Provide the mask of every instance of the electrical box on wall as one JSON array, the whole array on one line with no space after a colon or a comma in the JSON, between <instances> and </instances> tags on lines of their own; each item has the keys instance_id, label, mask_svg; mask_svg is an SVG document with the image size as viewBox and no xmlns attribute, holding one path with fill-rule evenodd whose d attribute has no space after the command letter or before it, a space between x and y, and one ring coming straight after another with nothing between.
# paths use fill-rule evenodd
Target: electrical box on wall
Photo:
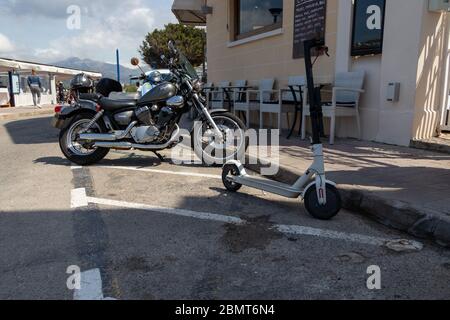
<instances>
[{"instance_id":1,"label":"electrical box on wall","mask_svg":"<svg viewBox=\"0 0 450 320\"><path fill-rule=\"evenodd\" d=\"M429 0L429 11L438 12L450 12L450 0Z\"/></svg>"},{"instance_id":2,"label":"electrical box on wall","mask_svg":"<svg viewBox=\"0 0 450 320\"><path fill-rule=\"evenodd\" d=\"M387 93L387 101L392 102L397 102L399 101L400 93L400 83L397 82L393 82L388 84Z\"/></svg>"}]
</instances>

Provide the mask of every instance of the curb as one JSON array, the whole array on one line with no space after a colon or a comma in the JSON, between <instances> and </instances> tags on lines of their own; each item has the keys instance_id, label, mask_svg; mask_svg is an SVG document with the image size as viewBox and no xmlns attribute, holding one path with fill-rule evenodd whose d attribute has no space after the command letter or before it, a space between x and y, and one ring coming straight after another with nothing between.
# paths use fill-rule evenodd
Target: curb
<instances>
[{"instance_id":1,"label":"curb","mask_svg":"<svg viewBox=\"0 0 450 320\"><path fill-rule=\"evenodd\" d=\"M437 212L423 207L412 205L406 202L384 198L376 195L372 192L350 185L338 185L340 190L343 202L343 208L368 217L386 226L402 231L419 238L431 240L444 247L450 247L450 217L443 216ZM278 174L272 177L273 180L284 183L293 184L299 174L285 167L280 166ZM270 163L262 163L247 155L246 158L246 163L259 163L257 164L250 164L245 167L260 174L262 168Z\"/></svg>"},{"instance_id":2,"label":"curb","mask_svg":"<svg viewBox=\"0 0 450 320\"><path fill-rule=\"evenodd\" d=\"M50 115L54 114L54 109L40 109L38 110L28 111L24 112L12 113L7 113L1 114L0 112L0 120L12 120L42 115Z\"/></svg>"},{"instance_id":3,"label":"curb","mask_svg":"<svg viewBox=\"0 0 450 320\"><path fill-rule=\"evenodd\" d=\"M432 151L441 153L450 154L450 145L444 145L431 141L424 141L412 140L410 144L411 147L417 149L429 151Z\"/></svg>"}]
</instances>

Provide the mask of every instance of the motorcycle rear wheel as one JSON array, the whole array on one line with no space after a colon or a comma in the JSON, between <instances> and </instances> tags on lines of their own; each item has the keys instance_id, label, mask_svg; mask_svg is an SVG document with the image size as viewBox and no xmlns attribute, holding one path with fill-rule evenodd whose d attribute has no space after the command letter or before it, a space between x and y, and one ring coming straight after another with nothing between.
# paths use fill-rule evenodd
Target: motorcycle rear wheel
<instances>
[{"instance_id":1,"label":"motorcycle rear wheel","mask_svg":"<svg viewBox=\"0 0 450 320\"><path fill-rule=\"evenodd\" d=\"M79 131L86 127L88 123L93 119L93 115L89 113L82 113L73 117L69 124L61 130L59 138L59 144L62 152L69 161L81 166L86 166L96 164L106 157L110 150L107 148L97 148L90 146L86 143L81 142L77 140L77 135ZM99 120L89 132L94 133L99 133L106 132L106 128L103 123Z\"/></svg>"}]
</instances>

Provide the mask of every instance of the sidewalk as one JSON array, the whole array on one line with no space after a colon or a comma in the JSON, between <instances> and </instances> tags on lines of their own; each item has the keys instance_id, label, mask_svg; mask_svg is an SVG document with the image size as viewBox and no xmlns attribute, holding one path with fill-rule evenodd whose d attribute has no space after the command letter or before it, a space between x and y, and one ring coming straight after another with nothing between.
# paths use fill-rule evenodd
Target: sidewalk
<instances>
[{"instance_id":1,"label":"sidewalk","mask_svg":"<svg viewBox=\"0 0 450 320\"><path fill-rule=\"evenodd\" d=\"M54 105L42 105L42 109L32 106L18 107L4 108L0 108L0 120L10 120L19 119L25 117L37 116L42 115L50 115L54 113Z\"/></svg>"},{"instance_id":2,"label":"sidewalk","mask_svg":"<svg viewBox=\"0 0 450 320\"><path fill-rule=\"evenodd\" d=\"M409 233L418 237L431 239L444 246L450 246L450 155L422 150L354 140L338 140L333 147L325 143L326 168L328 178L338 183L342 195L345 208L355 212L364 214L386 225ZM309 143L296 138L290 140L280 139L280 170L275 180L291 184L303 173L312 162L312 158ZM257 165L248 165L249 169L260 172L261 164Z\"/></svg>"}]
</instances>

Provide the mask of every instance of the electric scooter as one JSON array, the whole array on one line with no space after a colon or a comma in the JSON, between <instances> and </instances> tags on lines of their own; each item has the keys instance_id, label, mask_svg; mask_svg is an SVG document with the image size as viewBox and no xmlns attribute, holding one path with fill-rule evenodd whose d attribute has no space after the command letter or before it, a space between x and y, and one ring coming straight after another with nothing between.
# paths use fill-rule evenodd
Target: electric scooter
<instances>
[{"instance_id":1,"label":"electric scooter","mask_svg":"<svg viewBox=\"0 0 450 320\"><path fill-rule=\"evenodd\" d=\"M314 84L313 67L311 52L312 49L316 49L319 55L324 53L328 55L328 48L324 46L321 40L315 39L304 41L306 72L312 124L312 151L314 155L314 159L313 163L307 170L292 186L262 178L248 175L242 163L238 161L229 161L223 168L222 180L224 185L228 191L237 192L242 186L246 186L285 197L294 199L302 197L307 211L315 218L322 220L327 220L331 219L337 215L341 209L342 203L340 194L335 183L326 179L324 161L323 146L321 140L323 133L323 120L322 107L320 95L320 88L316 88Z\"/></svg>"}]
</instances>

